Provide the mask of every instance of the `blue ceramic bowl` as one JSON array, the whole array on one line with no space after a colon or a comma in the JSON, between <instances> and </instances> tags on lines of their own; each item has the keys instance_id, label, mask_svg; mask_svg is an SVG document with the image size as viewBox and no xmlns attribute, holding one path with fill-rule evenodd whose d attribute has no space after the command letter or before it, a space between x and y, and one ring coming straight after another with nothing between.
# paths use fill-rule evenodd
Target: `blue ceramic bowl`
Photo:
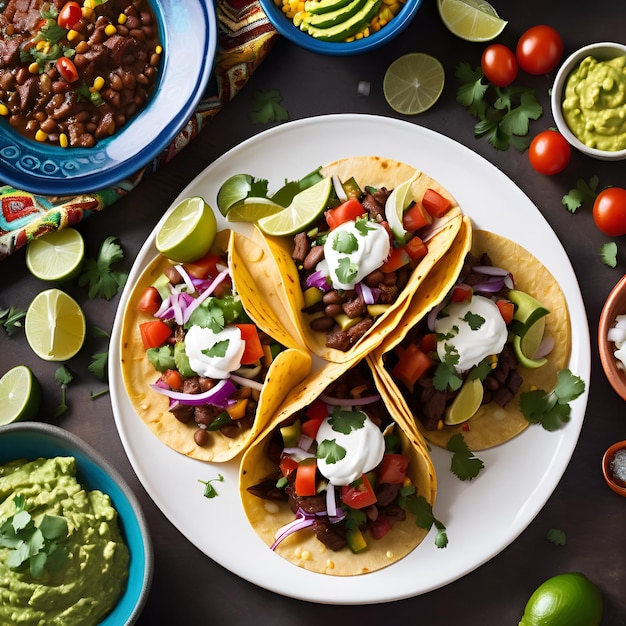
<instances>
[{"instance_id":1,"label":"blue ceramic bowl","mask_svg":"<svg viewBox=\"0 0 626 626\"><path fill-rule=\"evenodd\" d=\"M213 2L202 0L186 0L183 4L169 0L150 0L158 25L163 51L159 80L147 105L121 129L111 137L100 141L92 148L67 148L31 140L16 132L5 119L0 119L0 183L9 184L20 190L46 195L76 194L93 192L110 187L130 177L161 154L179 133L190 118L203 95L212 72L218 36Z\"/></svg>"},{"instance_id":2,"label":"blue ceramic bowl","mask_svg":"<svg viewBox=\"0 0 626 626\"><path fill-rule=\"evenodd\" d=\"M278 32L297 45L317 53L331 55L352 55L371 51L391 41L407 27L414 17L423 0L408 0L396 16L377 32L367 37L351 42L333 42L321 41L296 27L289 18L285 16L272 0L260 0L261 5L269 20Z\"/></svg>"},{"instance_id":3,"label":"blue ceramic bowl","mask_svg":"<svg viewBox=\"0 0 626 626\"><path fill-rule=\"evenodd\" d=\"M147 599L153 576L153 552L151 540L143 513L137 500L130 488L116 470L90 446L74 435L58 427L38 422L18 422L0 428L0 465L18 459L52 458L56 456L73 456L77 462L77 480L89 490L97 489L108 495L118 513L121 530L130 552L130 566L127 587L114 610L101 622L101 626L129 626L137 620Z\"/></svg>"}]
</instances>

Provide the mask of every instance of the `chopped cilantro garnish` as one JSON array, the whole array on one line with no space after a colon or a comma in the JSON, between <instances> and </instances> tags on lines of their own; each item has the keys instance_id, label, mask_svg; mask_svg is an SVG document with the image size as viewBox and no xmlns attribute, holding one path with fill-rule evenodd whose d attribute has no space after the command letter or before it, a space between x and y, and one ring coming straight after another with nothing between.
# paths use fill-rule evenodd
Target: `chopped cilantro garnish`
<instances>
[{"instance_id":1,"label":"chopped cilantro garnish","mask_svg":"<svg viewBox=\"0 0 626 626\"><path fill-rule=\"evenodd\" d=\"M346 450L337 443L335 439L330 440L324 440L319 443L316 452L316 457L319 459L325 460L328 465L333 464L343 459L346 455Z\"/></svg>"},{"instance_id":2,"label":"chopped cilantro garnish","mask_svg":"<svg viewBox=\"0 0 626 626\"><path fill-rule=\"evenodd\" d=\"M533 390L522 393L520 397L520 408L525 418L532 424L541 424L543 428L549 431L555 431L564 426L570 419L571 408L569 403L581 395L585 389L585 384L583 380L574 374L568 369L558 371L556 384L553 390L548 393L542 389Z\"/></svg>"},{"instance_id":3,"label":"chopped cilantro garnish","mask_svg":"<svg viewBox=\"0 0 626 626\"><path fill-rule=\"evenodd\" d=\"M337 277L340 282L344 284L348 284L352 282L358 274L358 266L354 263L347 257L343 257L338 260L336 272Z\"/></svg>"},{"instance_id":4,"label":"chopped cilantro garnish","mask_svg":"<svg viewBox=\"0 0 626 626\"><path fill-rule=\"evenodd\" d=\"M417 526L429 530L434 525L437 530L435 541L435 545L439 548L445 548L448 544L448 539L445 526L442 522L435 517L430 503L422 496L417 494L414 485L408 485L401 488L399 494L399 506L415 516Z\"/></svg>"},{"instance_id":5,"label":"chopped cilantro garnish","mask_svg":"<svg viewBox=\"0 0 626 626\"><path fill-rule=\"evenodd\" d=\"M26 311L10 306L8 309L0 309L0 324L5 330L8 335L11 336L19 329L23 327L22 321L25 317Z\"/></svg>"},{"instance_id":6,"label":"chopped cilantro garnish","mask_svg":"<svg viewBox=\"0 0 626 626\"><path fill-rule=\"evenodd\" d=\"M73 379L72 373L66 365L63 365L55 370L55 380L61 387L61 401L54 411L54 417L57 417L66 412L68 408L67 401L67 386Z\"/></svg>"},{"instance_id":7,"label":"chopped cilantro garnish","mask_svg":"<svg viewBox=\"0 0 626 626\"><path fill-rule=\"evenodd\" d=\"M466 322L472 331L480 329L485 322L485 318L477 314L470 312L472 311L467 311L465 315L462 319Z\"/></svg>"},{"instance_id":8,"label":"chopped cilantro garnish","mask_svg":"<svg viewBox=\"0 0 626 626\"><path fill-rule=\"evenodd\" d=\"M437 364L433 377L433 385L437 390L442 391L449 389L456 392L461 386L463 381L456 371L455 365L459 362L459 355L457 350L452 344L444 344L445 356L443 361Z\"/></svg>"},{"instance_id":9,"label":"chopped cilantro garnish","mask_svg":"<svg viewBox=\"0 0 626 626\"><path fill-rule=\"evenodd\" d=\"M92 355L92 361L88 366L88 370L101 381L107 381L108 350L104 352L96 353Z\"/></svg>"},{"instance_id":10,"label":"chopped cilantro garnish","mask_svg":"<svg viewBox=\"0 0 626 626\"><path fill-rule=\"evenodd\" d=\"M335 407L329 421L332 430L347 435L352 431L363 429L367 415L361 411L344 410L339 407Z\"/></svg>"},{"instance_id":11,"label":"chopped cilantro garnish","mask_svg":"<svg viewBox=\"0 0 626 626\"><path fill-rule=\"evenodd\" d=\"M286 109L281 105L282 97L278 90L263 91L258 89L253 95L253 109L249 116L249 120L253 123L259 123L282 122L289 120L289 115Z\"/></svg>"},{"instance_id":12,"label":"chopped cilantro garnish","mask_svg":"<svg viewBox=\"0 0 626 626\"><path fill-rule=\"evenodd\" d=\"M470 380L474 380L476 379L483 380L493 371L491 357L486 357L475 366L469 370L467 377Z\"/></svg>"},{"instance_id":13,"label":"chopped cilantro garnish","mask_svg":"<svg viewBox=\"0 0 626 626\"><path fill-rule=\"evenodd\" d=\"M556 545L562 546L566 545L566 535L563 530L551 528L547 533L547 540Z\"/></svg>"},{"instance_id":14,"label":"chopped cilantro garnish","mask_svg":"<svg viewBox=\"0 0 626 626\"><path fill-rule=\"evenodd\" d=\"M350 254L358 250L359 246L357 239L352 233L344 231L339 231L333 239L332 246L335 251L346 254Z\"/></svg>"},{"instance_id":15,"label":"chopped cilantro garnish","mask_svg":"<svg viewBox=\"0 0 626 626\"><path fill-rule=\"evenodd\" d=\"M578 179L576 183L576 187L570 190L562 199L562 203L567 209L569 211L573 213L584 204L592 205L598 193L597 191L599 180L598 176L593 176L588 183L582 179Z\"/></svg>"},{"instance_id":16,"label":"chopped cilantro garnish","mask_svg":"<svg viewBox=\"0 0 626 626\"><path fill-rule=\"evenodd\" d=\"M484 467L483 461L474 455L467 445L461 433L458 433L451 436L446 446L449 451L453 452L451 463L451 471L461 480L471 480L477 476Z\"/></svg>"},{"instance_id":17,"label":"chopped cilantro garnish","mask_svg":"<svg viewBox=\"0 0 626 626\"><path fill-rule=\"evenodd\" d=\"M617 244L614 242L607 242L602 245L600 249L600 255L603 262L606 265L613 268L617 266Z\"/></svg>"},{"instance_id":18,"label":"chopped cilantro garnish","mask_svg":"<svg viewBox=\"0 0 626 626\"><path fill-rule=\"evenodd\" d=\"M126 273L113 270L112 266L124 259L124 252L119 244L119 240L114 236L109 236L103 241L97 259L86 259L77 283L81 286L88 286L88 292L89 298L103 298L107 300L111 300L125 284L127 277Z\"/></svg>"},{"instance_id":19,"label":"chopped cilantro garnish","mask_svg":"<svg viewBox=\"0 0 626 626\"><path fill-rule=\"evenodd\" d=\"M366 216L364 216L356 219L355 223L355 227L361 236L365 237L369 234L367 233L375 230Z\"/></svg>"},{"instance_id":20,"label":"chopped cilantro garnish","mask_svg":"<svg viewBox=\"0 0 626 626\"><path fill-rule=\"evenodd\" d=\"M197 481L205 485L204 493L204 497L211 499L219 495L212 483L217 481L218 482L223 482L224 478L222 474L218 474L217 478L212 479L207 481L199 480Z\"/></svg>"},{"instance_id":21,"label":"chopped cilantro garnish","mask_svg":"<svg viewBox=\"0 0 626 626\"><path fill-rule=\"evenodd\" d=\"M225 339L218 341L209 348L201 350L202 354L211 358L222 358L226 355L230 341L229 339Z\"/></svg>"}]
</instances>

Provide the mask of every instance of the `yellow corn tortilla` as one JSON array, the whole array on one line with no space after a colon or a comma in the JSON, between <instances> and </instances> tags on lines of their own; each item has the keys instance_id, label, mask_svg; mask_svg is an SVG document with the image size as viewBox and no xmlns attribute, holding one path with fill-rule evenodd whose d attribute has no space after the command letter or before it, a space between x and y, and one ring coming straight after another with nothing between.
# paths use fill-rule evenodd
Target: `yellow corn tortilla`
<instances>
[{"instance_id":1,"label":"yellow corn tortilla","mask_svg":"<svg viewBox=\"0 0 626 626\"><path fill-rule=\"evenodd\" d=\"M308 379L307 384L292 392L280 410L243 455L240 467L240 493L244 511L251 525L260 538L269 548L275 540L276 531L296 517L286 502L268 501L251 494L246 490L276 472L277 468L269 459L266 450L275 429L293 414L311 404L324 390L327 384L346 372L346 368L341 364L331 363ZM398 561L414 550L428 533L426 529L419 527L411 514L407 513L407 518L402 522L394 522L390 531L380 540L368 539L368 548L363 552L354 555L348 547L335 551L329 550L318 540L311 529L301 530L284 539L275 549L276 553L290 562L309 571L336 576L351 576L369 573L386 567ZM396 426L394 431L402 439L402 452L411 458L408 473L417 491L433 507L436 496L436 477L434 467L423 439L418 433L414 433L408 422L408 409L399 409L397 397L393 399L381 384L381 379L372 371L373 379Z\"/></svg>"},{"instance_id":2,"label":"yellow corn tortilla","mask_svg":"<svg viewBox=\"0 0 626 626\"><path fill-rule=\"evenodd\" d=\"M278 320L269 315L258 321L253 311L246 311L259 328L284 345L286 349L278 354L270 366L259 399L255 420L251 428L235 438L230 438L217 431L210 431L209 443L201 447L194 442L193 434L196 429L195 423L183 424L168 411L169 399L148 387L157 380L159 374L148 360L140 335L139 324L155 318L138 310L138 303L144 290L162 273L169 261L160 254L147 266L134 287L129 298L123 321L121 336L121 367L126 390L136 412L151 431L166 445L180 453L202 461L223 462L231 459L248 446L265 423L276 411L288 389L296 385L309 373L312 360L310 355L296 346ZM235 287L240 293L250 289L250 277L244 272L240 274L231 262L231 273Z\"/></svg>"},{"instance_id":3,"label":"yellow corn tortilla","mask_svg":"<svg viewBox=\"0 0 626 626\"><path fill-rule=\"evenodd\" d=\"M571 325L566 299L556 279L538 259L522 246L503 236L483 230L473 230L471 252L477 257L486 252L494 265L507 269L514 274L516 288L533 296L551 312L546 317L545 335L555 337L555 347L547 357L547 364L537 369L531 369L519 366L518 370L524 381L518 393L504 408L494 402L481 406L477 413L466 423L454 426L443 425L442 430L426 430L416 415L414 423L428 441L440 447L445 448L451 436L460 432L471 450L487 449L506 442L520 433L530 425L519 408L519 398L522 393L533 388L549 390L555 386L558 371L566 367L571 351ZM384 366L384 355L398 345L411 327L421 320L425 312L420 310L418 315L412 316L410 310L400 324L398 333L387 337L372 357L383 371L387 384L393 387L395 393L403 395ZM458 271L452 277L448 289L453 285ZM420 298L421 287L415 294L416 301Z\"/></svg>"},{"instance_id":4,"label":"yellow corn tortilla","mask_svg":"<svg viewBox=\"0 0 626 626\"><path fill-rule=\"evenodd\" d=\"M293 238L266 237L267 250L275 265L274 274L280 282L280 300L273 301L279 306L284 306L290 311L296 327L299 341L315 355L326 361L348 364L356 362L378 345L388 330L393 329L408 307L412 294L448 249L461 228L462 215L457 203L443 187L430 177L407 164L381 157L363 156L338 160L323 167L320 173L325 176L337 175L342 182L353 176L362 189L367 185L392 189L419 173L412 186L413 198L421 199L425 190L431 188L451 200L451 207L441 221L441 229L427 241L428 253L419 263L413 272L406 287L398 296L396 300L355 345L346 352L325 346L325 333L313 331L308 325L313 316L301 312L304 302L296 265L292 258ZM252 266L254 262L245 256L242 260ZM251 268L252 275L257 272Z\"/></svg>"}]
</instances>

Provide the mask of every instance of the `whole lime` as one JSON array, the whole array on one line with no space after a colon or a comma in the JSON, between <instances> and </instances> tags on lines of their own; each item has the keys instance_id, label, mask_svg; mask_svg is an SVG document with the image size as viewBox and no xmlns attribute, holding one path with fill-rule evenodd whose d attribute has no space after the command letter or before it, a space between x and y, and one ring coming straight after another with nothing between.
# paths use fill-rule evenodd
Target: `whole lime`
<instances>
[{"instance_id":1,"label":"whole lime","mask_svg":"<svg viewBox=\"0 0 626 626\"><path fill-rule=\"evenodd\" d=\"M576 572L557 575L547 580L538 587L530 597L526 605L523 616L518 626L600 626L603 610L603 601L601 593L597 586L588 579L584 574Z\"/></svg>"}]
</instances>

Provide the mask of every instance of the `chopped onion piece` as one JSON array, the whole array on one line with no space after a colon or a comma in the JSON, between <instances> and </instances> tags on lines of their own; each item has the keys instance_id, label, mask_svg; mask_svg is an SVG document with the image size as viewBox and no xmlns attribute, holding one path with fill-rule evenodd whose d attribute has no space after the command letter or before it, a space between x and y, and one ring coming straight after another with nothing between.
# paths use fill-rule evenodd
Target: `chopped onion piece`
<instances>
[{"instance_id":1,"label":"chopped onion piece","mask_svg":"<svg viewBox=\"0 0 626 626\"><path fill-rule=\"evenodd\" d=\"M230 380L239 384L242 386L249 387L258 391L261 391L263 388L263 383L232 373L230 375Z\"/></svg>"},{"instance_id":2,"label":"chopped onion piece","mask_svg":"<svg viewBox=\"0 0 626 626\"><path fill-rule=\"evenodd\" d=\"M499 276L503 277L509 273L508 270L499 267L493 266L481 266L477 265L477 266L472 267L472 271L479 273L488 275L493 276Z\"/></svg>"},{"instance_id":3,"label":"chopped onion piece","mask_svg":"<svg viewBox=\"0 0 626 626\"><path fill-rule=\"evenodd\" d=\"M293 533L313 525L316 516L305 513L300 507L296 514L296 518L292 521L278 529L276 534L274 543L269 548L274 551L281 541Z\"/></svg>"},{"instance_id":4,"label":"chopped onion piece","mask_svg":"<svg viewBox=\"0 0 626 626\"><path fill-rule=\"evenodd\" d=\"M333 483L329 482L327 486L326 499L327 512L330 517L335 517L337 513L337 510L335 494L335 488Z\"/></svg>"},{"instance_id":5,"label":"chopped onion piece","mask_svg":"<svg viewBox=\"0 0 626 626\"><path fill-rule=\"evenodd\" d=\"M170 389L165 389L156 384L151 384L150 387L156 391L174 400L186 405L199 406L205 404L211 404L223 408L230 406L233 402L229 397L234 393L236 389L235 385L227 379L221 381L209 390L201 393L186 393L174 391Z\"/></svg>"},{"instance_id":6,"label":"chopped onion piece","mask_svg":"<svg viewBox=\"0 0 626 626\"><path fill-rule=\"evenodd\" d=\"M380 400L380 395L376 394L357 398L338 398L322 393L319 397L324 403L334 406L358 406L370 404Z\"/></svg>"},{"instance_id":7,"label":"chopped onion piece","mask_svg":"<svg viewBox=\"0 0 626 626\"><path fill-rule=\"evenodd\" d=\"M336 174L332 174L332 181L335 192L340 202L346 202L348 198L346 194L342 184L339 178Z\"/></svg>"},{"instance_id":8,"label":"chopped onion piece","mask_svg":"<svg viewBox=\"0 0 626 626\"><path fill-rule=\"evenodd\" d=\"M539 359L551 353L555 345L555 341L554 337L550 336L544 337L533 356L533 359Z\"/></svg>"},{"instance_id":9,"label":"chopped onion piece","mask_svg":"<svg viewBox=\"0 0 626 626\"><path fill-rule=\"evenodd\" d=\"M496 293L500 291L504 288L504 277L494 277L481 283L473 285L473 289L475 293Z\"/></svg>"},{"instance_id":10,"label":"chopped onion piece","mask_svg":"<svg viewBox=\"0 0 626 626\"><path fill-rule=\"evenodd\" d=\"M298 447L308 452L311 450L312 445L314 441L314 439L306 435L302 434L299 439L298 442Z\"/></svg>"},{"instance_id":11,"label":"chopped onion piece","mask_svg":"<svg viewBox=\"0 0 626 626\"><path fill-rule=\"evenodd\" d=\"M193 293L197 290L194 285L190 276L181 264L176 264L178 265L174 265L174 269L180 274L189 293Z\"/></svg>"},{"instance_id":12,"label":"chopped onion piece","mask_svg":"<svg viewBox=\"0 0 626 626\"><path fill-rule=\"evenodd\" d=\"M252 366L243 366L233 372L234 375L240 376L248 380L253 380L257 378L260 373L262 368L260 364Z\"/></svg>"},{"instance_id":13,"label":"chopped onion piece","mask_svg":"<svg viewBox=\"0 0 626 626\"><path fill-rule=\"evenodd\" d=\"M298 462L307 459L311 458L315 458L315 454L312 453L299 447L291 447L283 449L283 453L289 456Z\"/></svg>"},{"instance_id":14,"label":"chopped onion piece","mask_svg":"<svg viewBox=\"0 0 626 626\"><path fill-rule=\"evenodd\" d=\"M447 303L447 299L444 299L443 301L434 307L430 310L427 316L427 324L429 331L434 332L435 326L435 321L437 317L441 311L445 307Z\"/></svg>"},{"instance_id":15,"label":"chopped onion piece","mask_svg":"<svg viewBox=\"0 0 626 626\"><path fill-rule=\"evenodd\" d=\"M326 292L330 290L330 286L327 275L323 271L317 270L305 278L307 287L316 287L322 291Z\"/></svg>"},{"instance_id":16,"label":"chopped onion piece","mask_svg":"<svg viewBox=\"0 0 626 626\"><path fill-rule=\"evenodd\" d=\"M360 282L355 285L355 289L358 295L362 298L366 305L371 305L375 303L378 297L379 290L373 289L363 282Z\"/></svg>"},{"instance_id":17,"label":"chopped onion piece","mask_svg":"<svg viewBox=\"0 0 626 626\"><path fill-rule=\"evenodd\" d=\"M185 314L185 322L188 321L194 310L205 300L212 295L215 290L224 280L229 274L229 270L224 268L218 275L209 285L205 291L199 294L187 308Z\"/></svg>"},{"instance_id":18,"label":"chopped onion piece","mask_svg":"<svg viewBox=\"0 0 626 626\"><path fill-rule=\"evenodd\" d=\"M370 95L371 83L368 81L362 80L358 82L357 88L357 92L359 96L361 96L366 97Z\"/></svg>"}]
</instances>

